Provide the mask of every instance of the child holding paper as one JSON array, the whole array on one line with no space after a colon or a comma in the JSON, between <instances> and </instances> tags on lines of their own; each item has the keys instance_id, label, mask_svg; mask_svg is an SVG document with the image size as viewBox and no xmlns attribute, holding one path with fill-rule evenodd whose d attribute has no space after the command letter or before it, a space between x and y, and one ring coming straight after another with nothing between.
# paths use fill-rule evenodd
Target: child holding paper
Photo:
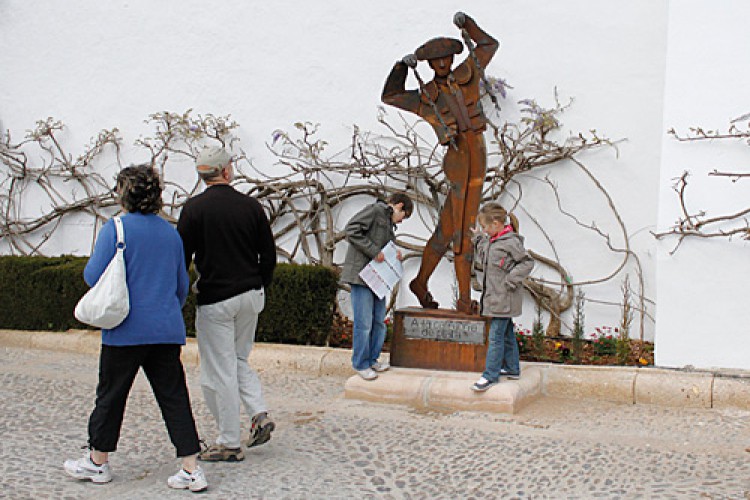
<instances>
[{"instance_id":1,"label":"child holding paper","mask_svg":"<svg viewBox=\"0 0 750 500\"><path fill-rule=\"evenodd\" d=\"M343 266L341 281L350 284L353 315L352 367L364 380L374 380L379 372L385 371L390 367L388 363L382 363L378 361L386 333L385 317L386 309L386 298L379 299L360 277L359 273L372 259L380 263L385 259L381 249L390 241L395 240L395 226L411 215L413 208L413 201L404 193L399 192L391 195L387 201L378 200L374 203L366 207L350 219L345 228L346 237L349 245ZM396 258L402 258L399 251Z\"/></svg>"}]
</instances>

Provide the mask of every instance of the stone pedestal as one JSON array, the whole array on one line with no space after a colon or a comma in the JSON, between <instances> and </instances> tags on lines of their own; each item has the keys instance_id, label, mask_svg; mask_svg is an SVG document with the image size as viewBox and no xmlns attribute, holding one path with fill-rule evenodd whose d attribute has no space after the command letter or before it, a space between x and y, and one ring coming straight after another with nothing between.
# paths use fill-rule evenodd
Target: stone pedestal
<instances>
[{"instance_id":1,"label":"stone pedestal","mask_svg":"<svg viewBox=\"0 0 750 500\"><path fill-rule=\"evenodd\" d=\"M491 319L475 315L468 315L451 310L437 309L405 308L394 311L394 332L390 352L390 364L398 367L471 372L484 372L488 334Z\"/></svg>"},{"instance_id":2,"label":"stone pedestal","mask_svg":"<svg viewBox=\"0 0 750 500\"><path fill-rule=\"evenodd\" d=\"M345 384L345 398L385 403L410 405L419 408L455 411L474 411L504 413L515 413L541 395L542 371L536 367L524 367L521 379L516 381L505 380L482 393L476 393L469 388L478 376L473 373L402 368L395 368L380 374L376 380L366 381L357 375L350 377Z\"/></svg>"}]
</instances>

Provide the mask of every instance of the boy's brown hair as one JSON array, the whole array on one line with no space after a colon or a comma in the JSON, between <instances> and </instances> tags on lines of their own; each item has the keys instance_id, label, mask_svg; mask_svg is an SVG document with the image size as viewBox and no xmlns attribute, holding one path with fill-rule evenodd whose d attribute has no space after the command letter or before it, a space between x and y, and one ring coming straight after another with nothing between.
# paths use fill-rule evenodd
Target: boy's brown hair
<instances>
[{"instance_id":1,"label":"boy's brown hair","mask_svg":"<svg viewBox=\"0 0 750 500\"><path fill-rule=\"evenodd\" d=\"M413 202L406 193L402 192L396 192L391 194L387 200L387 203L391 205L396 205L402 202L402 209L406 214L407 219L412 214L413 210Z\"/></svg>"}]
</instances>

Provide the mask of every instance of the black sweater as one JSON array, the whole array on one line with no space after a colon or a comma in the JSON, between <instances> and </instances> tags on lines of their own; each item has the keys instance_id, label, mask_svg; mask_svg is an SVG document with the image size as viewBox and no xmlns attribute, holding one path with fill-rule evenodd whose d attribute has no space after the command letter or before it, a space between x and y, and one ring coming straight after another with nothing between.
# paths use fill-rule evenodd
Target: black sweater
<instances>
[{"instance_id":1,"label":"black sweater","mask_svg":"<svg viewBox=\"0 0 750 500\"><path fill-rule=\"evenodd\" d=\"M270 284L276 261L276 251L272 232L263 208L256 199L238 192L231 185L220 184L207 187L206 191L188 200L182 210L177 227L183 242L186 265L190 266L194 253L196 267L199 277L197 284L197 303L201 305L216 303L253 289L259 289Z\"/></svg>"}]
</instances>

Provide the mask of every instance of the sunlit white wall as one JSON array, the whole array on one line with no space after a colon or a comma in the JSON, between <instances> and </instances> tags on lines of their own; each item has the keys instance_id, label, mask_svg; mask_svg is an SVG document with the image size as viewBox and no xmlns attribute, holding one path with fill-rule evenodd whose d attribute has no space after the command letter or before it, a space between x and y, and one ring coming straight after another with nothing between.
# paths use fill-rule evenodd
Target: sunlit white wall
<instances>
[{"instance_id":1,"label":"sunlit white wall","mask_svg":"<svg viewBox=\"0 0 750 500\"><path fill-rule=\"evenodd\" d=\"M672 254L678 240L671 238L659 241L657 257L658 302L656 360L659 365L676 366L750 368L750 344L747 340L750 311L746 306L747 278L750 274L749 244L738 237L730 242L723 238L714 240L688 239ZM700 126L708 130L727 130L730 120L750 112L750 71L741 56L750 44L746 21L750 16L750 4L738 0L714 4L697 1L671 2L669 16L669 39L666 78L664 129L674 128L683 135L687 135L689 127ZM665 136L663 144L659 220L660 228L669 228L680 216L678 198L671 186L684 171L690 172L686 201L691 214L706 210L708 218L747 209L750 192L750 180L741 180L735 183L728 179L707 176L712 171L748 172L750 150L743 140L681 143Z\"/></svg>"},{"instance_id":2,"label":"sunlit white wall","mask_svg":"<svg viewBox=\"0 0 750 500\"><path fill-rule=\"evenodd\" d=\"M119 127L124 140L123 156L128 163L144 159L144 152L129 147L138 137L151 131L142 121L152 112L163 110L232 115L240 124L240 142L257 168L273 168L274 158L265 147L275 129L292 130L294 121L318 122L331 153L347 148L352 125L382 133L376 119L383 82L393 63L428 39L438 35L458 36L451 19L457 10L465 10L501 42L501 48L486 73L506 79L512 86L499 119L516 119L519 99L534 98L543 106L552 107L556 88L562 102L575 101L562 118L565 127L560 136L591 130L619 142L616 148L583 154L579 159L599 180L618 211L640 266L632 258L610 281L587 286L586 330L619 324L619 310L620 286L626 274L637 291L641 273L649 315L656 315L656 242L649 232L669 223L675 202L669 194L669 177L682 166L665 163L681 145L670 144L663 132L666 126L683 126L714 118L718 127L735 113L743 113L742 88L728 80L711 92L691 72L698 61L674 52L692 31L705 40L744 36L737 2L710 8L699 2L566 0L558 2L507 1L466 3L449 0L297 2L234 1L209 3L192 0L98 2L94 0L71 2L10 0L0 3L0 124L17 138L38 119L53 116L66 122L64 142L74 155L102 128ZM623 257L607 249L603 239L561 215L552 192L544 180L547 175L560 187L562 206L587 224L595 223L619 249L626 243L607 199L576 164L568 163L522 177L523 199L517 212L528 247L542 254L557 256L575 281L598 281L617 271ZM671 332L684 330L667 294L671 286L686 294L691 288L678 279L691 247L680 257L660 256L659 326L646 318L643 329L646 339L658 338L660 364L680 365L688 362ZM45 253L87 253L90 247L89 220L72 221L44 247ZM452 301L452 269L442 264L431 283L436 298L447 306ZM704 54L712 65L741 73L728 51ZM533 309L528 301L520 324L530 328ZM712 11L717 19L707 24L692 11ZM738 294L736 289L723 290L726 308ZM409 293L400 294L399 306L417 304ZM100 160L101 169L116 170L112 156ZM537 268L534 275L558 279L551 269ZM736 245L714 242L725 251L742 252ZM725 105L721 114L713 108L718 92ZM718 351L715 359L705 354L707 364L724 364ZM341 226L357 207L350 207L341 214ZM704 242L695 242L693 251L707 252ZM635 317L633 335L641 333L640 318ZM416 271L415 265L407 267L407 281ZM424 64L419 71L427 78L431 73ZM703 99L700 109L693 113L692 106ZM665 94L670 108L664 117Z\"/></svg>"}]
</instances>

